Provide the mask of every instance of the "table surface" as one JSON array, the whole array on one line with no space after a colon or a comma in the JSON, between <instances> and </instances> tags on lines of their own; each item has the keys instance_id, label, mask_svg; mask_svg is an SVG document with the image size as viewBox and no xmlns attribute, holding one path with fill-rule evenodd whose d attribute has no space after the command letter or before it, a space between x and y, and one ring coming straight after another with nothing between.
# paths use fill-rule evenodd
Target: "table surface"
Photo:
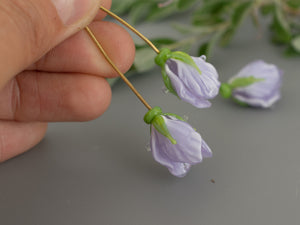
<instances>
[{"instance_id":1,"label":"table surface","mask_svg":"<svg viewBox=\"0 0 300 225\"><path fill-rule=\"evenodd\" d=\"M165 112L171 112L187 116L213 150L214 156L200 164L193 166L189 174L184 178L177 178L170 175L166 168L155 162L146 147L149 142L149 128L142 119L146 111L143 106L123 83L119 82L113 88L112 104L106 113L97 120L84 123L56 123L50 125L46 138L37 146L30 151L0 165L0 223L4 225L83 225L152 225L156 224L171 225L177 224L194 225L294 225L300 222L300 136L300 106L299 102L300 90L299 58L283 58L280 48L272 46L267 39L269 34L263 31L262 38L257 38L258 32L251 26L245 26L237 35L231 45L227 48L217 50L212 59L219 72L221 81L225 81L252 60L259 59L276 64L285 71L281 100L271 109L266 110L243 108L219 97L213 100L213 107L208 109L197 109L162 91L163 83L158 69L130 78L134 85L152 105L161 106ZM143 26L142 30L147 35L161 35L165 32L174 32L162 25L157 26Z\"/></svg>"}]
</instances>

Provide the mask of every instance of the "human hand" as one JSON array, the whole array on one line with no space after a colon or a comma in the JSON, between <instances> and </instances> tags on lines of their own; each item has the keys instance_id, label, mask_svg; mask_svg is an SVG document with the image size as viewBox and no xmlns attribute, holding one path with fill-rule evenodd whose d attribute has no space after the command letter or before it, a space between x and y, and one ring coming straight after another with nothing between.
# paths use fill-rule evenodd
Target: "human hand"
<instances>
[{"instance_id":1,"label":"human hand","mask_svg":"<svg viewBox=\"0 0 300 225\"><path fill-rule=\"evenodd\" d=\"M88 24L109 55L123 73L127 71L133 62L134 56L134 45L130 36L124 29L112 23L101 21L105 15L98 11L100 4L106 7L110 6L110 0L25 0L0 0L0 68L1 72L0 79L0 163L29 149L35 145L44 137L47 127L47 122L62 121L84 121L96 118L104 112L110 103L111 95L111 90L105 78L116 76L115 72L98 51L86 33L82 29Z\"/></svg>"}]
</instances>

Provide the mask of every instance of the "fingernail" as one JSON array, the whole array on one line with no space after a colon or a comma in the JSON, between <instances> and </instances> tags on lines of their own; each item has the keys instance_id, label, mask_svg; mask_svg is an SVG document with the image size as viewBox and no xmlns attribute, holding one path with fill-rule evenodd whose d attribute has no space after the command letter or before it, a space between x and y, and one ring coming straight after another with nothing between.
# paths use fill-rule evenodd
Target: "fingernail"
<instances>
[{"instance_id":1,"label":"fingernail","mask_svg":"<svg viewBox=\"0 0 300 225\"><path fill-rule=\"evenodd\" d=\"M52 0L53 3L56 9L58 14L60 17L62 21L66 26L74 24L80 20L86 17L91 10L95 6L96 0Z\"/></svg>"}]
</instances>

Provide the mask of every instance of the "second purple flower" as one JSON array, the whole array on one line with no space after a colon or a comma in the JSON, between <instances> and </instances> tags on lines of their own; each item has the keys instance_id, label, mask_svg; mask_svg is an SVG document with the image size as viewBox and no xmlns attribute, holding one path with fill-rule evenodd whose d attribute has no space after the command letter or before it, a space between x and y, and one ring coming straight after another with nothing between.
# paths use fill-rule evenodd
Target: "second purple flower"
<instances>
[{"instance_id":1,"label":"second purple flower","mask_svg":"<svg viewBox=\"0 0 300 225\"><path fill-rule=\"evenodd\" d=\"M220 83L218 79L218 73L214 66L205 60L205 56L199 57L192 57L185 53L181 52L172 52L168 49L162 49L156 58L156 62L162 69L162 73L165 85L168 90L172 93L176 95L181 99L193 105L198 108L206 108L211 106L210 100L217 96L219 91Z\"/></svg>"}]
</instances>

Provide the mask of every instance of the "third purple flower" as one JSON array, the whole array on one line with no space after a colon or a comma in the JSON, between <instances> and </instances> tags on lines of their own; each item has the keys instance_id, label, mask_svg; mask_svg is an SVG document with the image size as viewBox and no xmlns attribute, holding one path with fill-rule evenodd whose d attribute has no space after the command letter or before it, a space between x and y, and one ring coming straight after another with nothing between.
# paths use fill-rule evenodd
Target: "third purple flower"
<instances>
[{"instance_id":1,"label":"third purple flower","mask_svg":"<svg viewBox=\"0 0 300 225\"><path fill-rule=\"evenodd\" d=\"M281 95L280 89L282 84L282 78L283 72L276 65L267 63L261 60L257 60L248 64L236 75L229 80L228 83L223 83L220 90L221 95L226 98L232 97L239 102L243 104L255 107L268 108L272 106L276 102L280 99Z\"/></svg>"}]
</instances>

